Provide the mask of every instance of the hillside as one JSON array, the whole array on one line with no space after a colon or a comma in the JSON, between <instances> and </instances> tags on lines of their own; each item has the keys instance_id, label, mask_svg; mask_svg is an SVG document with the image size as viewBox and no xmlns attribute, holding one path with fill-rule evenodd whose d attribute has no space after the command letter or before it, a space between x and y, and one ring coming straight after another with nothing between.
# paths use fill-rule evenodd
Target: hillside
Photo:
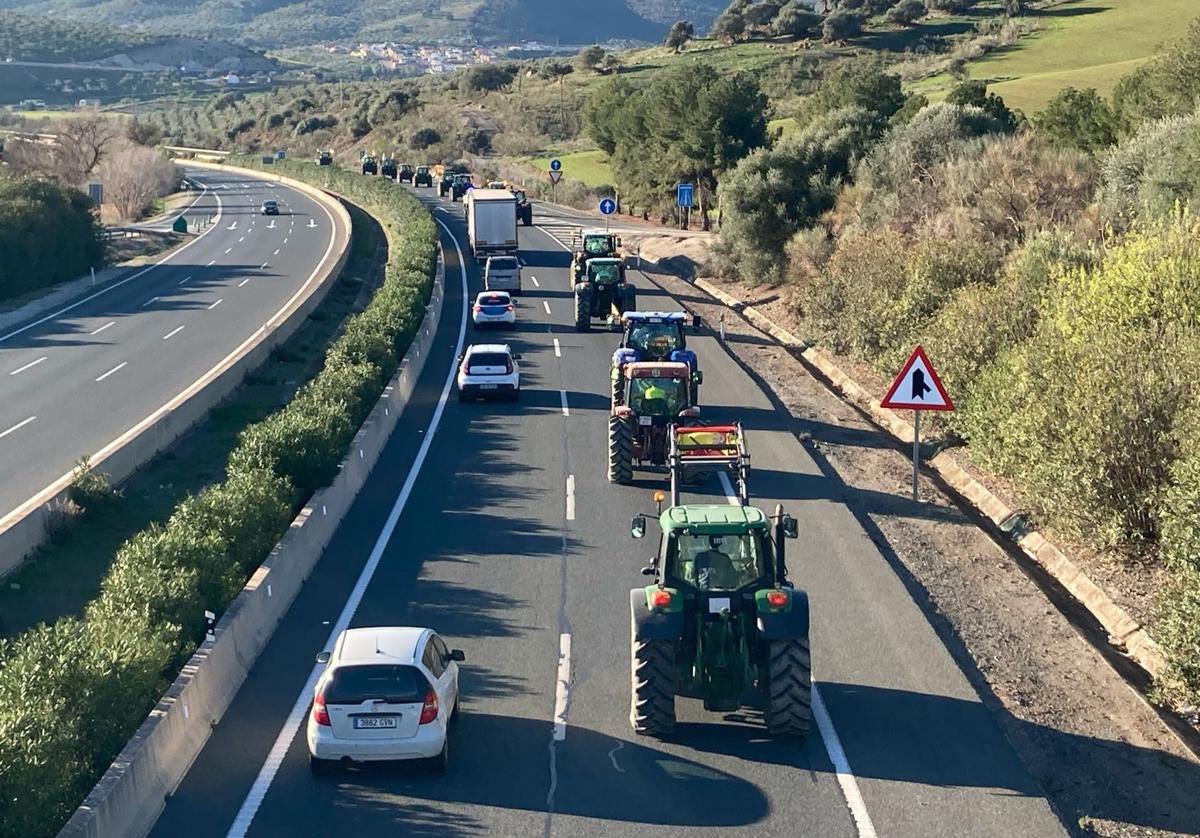
<instances>
[{"instance_id":1,"label":"hillside","mask_svg":"<svg viewBox=\"0 0 1200 838\"><path fill-rule=\"evenodd\" d=\"M1200 14L1198 0L1068 0L1043 9L1031 9L1029 18L1037 29L1011 47L967 64L971 77L988 81L991 89L1012 105L1034 114L1063 87L1094 88L1106 96L1121 77L1158 52L1165 44L1184 34L1190 21ZM930 80L932 89L945 88L951 82L946 76Z\"/></svg>"},{"instance_id":2,"label":"hillside","mask_svg":"<svg viewBox=\"0 0 1200 838\"><path fill-rule=\"evenodd\" d=\"M124 26L133 21L152 33L175 33L222 38L262 47L288 47L333 40L400 40L424 42L440 39L510 43L526 39L578 44L612 39L658 41L674 19L692 18L700 28L707 27L723 6L712 0L295 0L208 0L182 5L161 0L0 0L0 8L29 13L61 15L86 14L90 21Z\"/></svg>"}]
</instances>

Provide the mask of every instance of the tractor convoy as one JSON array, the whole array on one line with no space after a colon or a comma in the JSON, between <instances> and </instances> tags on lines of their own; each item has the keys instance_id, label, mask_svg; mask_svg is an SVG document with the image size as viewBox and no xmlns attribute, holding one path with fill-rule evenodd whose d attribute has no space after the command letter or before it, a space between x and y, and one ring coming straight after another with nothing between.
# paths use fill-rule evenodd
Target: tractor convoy
<instances>
[{"instance_id":1,"label":"tractor convoy","mask_svg":"<svg viewBox=\"0 0 1200 838\"><path fill-rule=\"evenodd\" d=\"M687 347L687 332L700 330L700 318L683 312L636 311L636 290L628 280L619 237L600 229L577 232L571 268L577 332L590 331L594 319L622 332L610 365L611 396L608 430L608 481L629 486L639 471L662 475L669 481L670 503L663 509L664 491L654 491L660 535L658 549L642 572L654 581L630 590L631 660L630 723L637 734L664 737L675 731L677 696L699 699L707 711L732 714L748 707L759 711L770 736L803 737L810 729L812 688L808 596L788 579L785 543L797 537L797 521L777 505L771 515L750 504L750 456L742 424L708 425L701 419L700 390L704 378L696 352ZM531 208L524 192L499 181L477 190L470 174L453 167L411 167L384 156L381 175L437 188L439 196L466 201L474 255L516 252L516 223L531 224ZM723 503L684 503L684 486L698 489L715 475L721 482ZM647 535L647 515L636 515L630 533L638 540ZM375 156L362 152L362 173L376 174Z\"/></svg>"}]
</instances>

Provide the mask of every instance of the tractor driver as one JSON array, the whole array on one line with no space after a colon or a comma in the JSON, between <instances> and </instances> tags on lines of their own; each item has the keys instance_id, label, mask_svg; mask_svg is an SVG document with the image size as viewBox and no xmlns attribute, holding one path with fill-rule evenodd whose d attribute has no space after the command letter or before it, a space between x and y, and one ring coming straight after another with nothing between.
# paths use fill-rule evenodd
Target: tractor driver
<instances>
[{"instance_id":1,"label":"tractor driver","mask_svg":"<svg viewBox=\"0 0 1200 838\"><path fill-rule=\"evenodd\" d=\"M694 565L696 573L697 587L703 590L713 589L722 590L736 589L743 581L743 574L736 569L730 556L719 549L725 540L720 536L708 536L708 549L695 554Z\"/></svg>"},{"instance_id":2,"label":"tractor driver","mask_svg":"<svg viewBox=\"0 0 1200 838\"><path fill-rule=\"evenodd\" d=\"M686 404L686 383L679 379L634 378L631 390L629 405L637 414L652 416L675 416Z\"/></svg>"}]
</instances>

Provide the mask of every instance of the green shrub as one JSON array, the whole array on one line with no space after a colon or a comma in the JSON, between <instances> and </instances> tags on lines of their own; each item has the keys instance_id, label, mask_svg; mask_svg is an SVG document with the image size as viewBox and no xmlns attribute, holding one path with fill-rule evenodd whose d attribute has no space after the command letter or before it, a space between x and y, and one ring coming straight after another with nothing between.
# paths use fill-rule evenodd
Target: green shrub
<instances>
[{"instance_id":1,"label":"green shrub","mask_svg":"<svg viewBox=\"0 0 1200 838\"><path fill-rule=\"evenodd\" d=\"M1161 596L1158 611L1158 619L1154 631L1155 638L1162 648L1168 661L1168 669L1160 685L1160 692L1164 698L1176 700L1191 706L1200 702L1200 571L1192 567L1179 570Z\"/></svg>"},{"instance_id":2,"label":"green shrub","mask_svg":"<svg viewBox=\"0 0 1200 838\"><path fill-rule=\"evenodd\" d=\"M84 456L76 464L68 491L69 499L83 510L99 511L115 503L121 494L114 488L106 475L95 471L92 467L88 456Z\"/></svg>"},{"instance_id":3,"label":"green shrub","mask_svg":"<svg viewBox=\"0 0 1200 838\"><path fill-rule=\"evenodd\" d=\"M1130 138L1112 150L1104 160L1102 169L1101 200L1110 216L1121 223L1128 223L1140 216L1161 216L1181 204L1191 204L1200 194L1200 111L1191 115L1171 117L1146 123Z\"/></svg>"}]
</instances>

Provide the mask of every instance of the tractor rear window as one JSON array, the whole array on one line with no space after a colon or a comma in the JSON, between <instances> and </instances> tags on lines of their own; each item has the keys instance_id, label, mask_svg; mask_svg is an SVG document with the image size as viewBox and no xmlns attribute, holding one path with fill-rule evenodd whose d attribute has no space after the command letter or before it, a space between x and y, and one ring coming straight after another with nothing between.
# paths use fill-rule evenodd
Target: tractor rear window
<instances>
[{"instance_id":1,"label":"tractor rear window","mask_svg":"<svg viewBox=\"0 0 1200 838\"><path fill-rule=\"evenodd\" d=\"M674 574L683 582L699 590L732 591L743 587L760 578L765 573L765 558L759 538L752 534L719 536L679 534L672 538L669 548L672 554L669 558Z\"/></svg>"},{"instance_id":2,"label":"tractor rear window","mask_svg":"<svg viewBox=\"0 0 1200 838\"><path fill-rule=\"evenodd\" d=\"M401 704L421 702L429 688L428 680L417 668L405 665L374 665L348 666L337 668L324 691L325 700L329 704L358 704L376 698L384 699L389 703Z\"/></svg>"},{"instance_id":3,"label":"tractor rear window","mask_svg":"<svg viewBox=\"0 0 1200 838\"><path fill-rule=\"evenodd\" d=\"M584 242L584 248L587 253L591 255L603 255L609 251L609 243L607 237L587 237Z\"/></svg>"},{"instance_id":4,"label":"tractor rear window","mask_svg":"<svg viewBox=\"0 0 1200 838\"><path fill-rule=\"evenodd\" d=\"M688 405L688 383L683 379L635 378L630 380L628 405L636 414L654 416L675 416Z\"/></svg>"},{"instance_id":5,"label":"tractor rear window","mask_svg":"<svg viewBox=\"0 0 1200 838\"><path fill-rule=\"evenodd\" d=\"M630 347L642 353L646 353L658 358L666 358L670 352L683 348L680 333L679 327L673 324L657 324L645 323L632 325L630 329L629 343Z\"/></svg>"}]
</instances>

